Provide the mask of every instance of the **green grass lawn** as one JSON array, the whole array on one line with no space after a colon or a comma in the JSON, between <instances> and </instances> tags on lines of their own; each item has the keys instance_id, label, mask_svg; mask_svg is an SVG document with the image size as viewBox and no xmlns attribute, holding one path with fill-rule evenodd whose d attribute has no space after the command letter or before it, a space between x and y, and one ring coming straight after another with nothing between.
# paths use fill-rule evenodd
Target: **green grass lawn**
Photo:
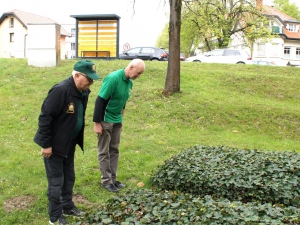
<instances>
[{"instance_id":1,"label":"green grass lawn","mask_svg":"<svg viewBox=\"0 0 300 225\"><path fill-rule=\"evenodd\" d=\"M286 150L299 152L300 114L299 104L300 96L300 69L292 67L274 67L250 65L231 65L192 63L181 62L181 92L168 97L162 96L168 64L164 62L146 62L146 71L134 84L126 109L120 149L119 180L127 184L129 188L136 188L139 182L145 182L144 188L150 188L149 178L156 167L175 154L195 145L224 146L248 149L273 150ZM46 191L47 183L40 148L33 141L42 102L53 85L70 76L76 60L64 60L58 68L39 68L28 66L26 59L0 59L0 104L1 108L0 133L0 224L27 224L34 225L47 224L48 219ZM92 119L94 103L102 81L96 81L91 88L91 93L86 115L85 154L77 149L75 162L77 179L74 189L75 194L85 197L84 201L78 201L79 208L84 209L93 204L102 203L113 195L100 187L100 173L98 169L96 136L94 132ZM103 77L115 70L126 66L129 61L115 61L93 60L97 67L97 72ZM33 200L27 202L23 198Z\"/></svg>"}]
</instances>

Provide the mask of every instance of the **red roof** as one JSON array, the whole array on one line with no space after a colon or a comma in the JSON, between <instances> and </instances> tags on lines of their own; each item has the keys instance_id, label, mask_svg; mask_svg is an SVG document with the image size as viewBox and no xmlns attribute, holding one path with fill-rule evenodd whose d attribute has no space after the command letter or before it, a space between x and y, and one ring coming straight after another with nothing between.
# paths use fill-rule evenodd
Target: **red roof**
<instances>
[{"instance_id":1,"label":"red roof","mask_svg":"<svg viewBox=\"0 0 300 225\"><path fill-rule=\"evenodd\" d=\"M294 18L290 16L289 16L275 8L271 6L264 5L263 8L263 12L264 14L273 15L278 17L283 21L292 21L300 23L298 22L300 21L298 21Z\"/></svg>"},{"instance_id":2,"label":"red roof","mask_svg":"<svg viewBox=\"0 0 300 225\"><path fill-rule=\"evenodd\" d=\"M263 8L263 13L266 15L270 16L274 16L276 17L283 23L284 27L284 31L283 31L287 38L292 39L300 39L300 31L294 32L289 31L286 27L286 24L291 23L298 25L300 25L300 21L299 21L292 17L287 15L286 14L271 6L264 5Z\"/></svg>"}]
</instances>

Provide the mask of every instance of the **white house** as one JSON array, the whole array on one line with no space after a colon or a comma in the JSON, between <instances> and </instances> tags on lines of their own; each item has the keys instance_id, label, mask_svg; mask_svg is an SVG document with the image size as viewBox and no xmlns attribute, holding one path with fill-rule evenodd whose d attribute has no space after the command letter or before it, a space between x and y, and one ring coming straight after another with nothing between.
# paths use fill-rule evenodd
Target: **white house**
<instances>
[{"instance_id":1,"label":"white house","mask_svg":"<svg viewBox=\"0 0 300 225\"><path fill-rule=\"evenodd\" d=\"M270 28L275 37L270 40L266 42L261 40L257 40L252 47L252 60L265 60L272 61L276 64L281 66L292 65L300 65L300 35L299 28L300 22L293 18L285 14L271 6L263 5L263 0L256 0L257 7L261 8L263 13L268 19ZM244 44L244 38L242 32L233 36L230 45L231 48L247 49L250 51Z\"/></svg>"},{"instance_id":2,"label":"white house","mask_svg":"<svg viewBox=\"0 0 300 225\"><path fill-rule=\"evenodd\" d=\"M267 59L274 62L278 65L284 66L288 64L295 65L300 65L300 35L299 28L300 22L293 18L285 14L271 6L263 6L264 15L268 17L270 22L270 28L272 29L272 33L277 34L278 37L274 38L269 42L259 42L255 43L253 50L253 59Z\"/></svg>"},{"instance_id":3,"label":"white house","mask_svg":"<svg viewBox=\"0 0 300 225\"><path fill-rule=\"evenodd\" d=\"M21 11L16 9L11 11L3 13L3 14L0 18L0 58L28 58L28 46L27 42L28 36L28 24L38 24L36 23L45 24L57 24L54 20L41 16ZM63 60L66 56L66 45L65 40L70 34L60 25L60 56Z\"/></svg>"}]
</instances>

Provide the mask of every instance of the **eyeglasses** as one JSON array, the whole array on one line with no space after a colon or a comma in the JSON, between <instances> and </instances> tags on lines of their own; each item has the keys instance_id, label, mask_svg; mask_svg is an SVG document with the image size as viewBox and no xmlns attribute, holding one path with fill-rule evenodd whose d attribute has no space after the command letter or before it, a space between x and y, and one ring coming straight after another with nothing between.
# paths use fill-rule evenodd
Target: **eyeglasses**
<instances>
[{"instance_id":1,"label":"eyeglasses","mask_svg":"<svg viewBox=\"0 0 300 225\"><path fill-rule=\"evenodd\" d=\"M94 80L90 78L85 74L81 73L80 73L79 74L81 75L85 77L86 77L86 78L91 84Z\"/></svg>"}]
</instances>

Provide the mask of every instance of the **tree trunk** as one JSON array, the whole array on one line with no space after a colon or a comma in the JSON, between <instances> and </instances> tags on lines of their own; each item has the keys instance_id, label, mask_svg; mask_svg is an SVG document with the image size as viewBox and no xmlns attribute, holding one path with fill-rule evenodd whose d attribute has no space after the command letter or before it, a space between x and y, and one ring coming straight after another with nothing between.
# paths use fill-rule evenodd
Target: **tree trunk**
<instances>
[{"instance_id":1,"label":"tree trunk","mask_svg":"<svg viewBox=\"0 0 300 225\"><path fill-rule=\"evenodd\" d=\"M169 49L168 66L164 92L165 95L169 95L176 92L180 92L180 39L181 17L181 10L182 4L181 0L169 0L170 8L169 32Z\"/></svg>"}]
</instances>

